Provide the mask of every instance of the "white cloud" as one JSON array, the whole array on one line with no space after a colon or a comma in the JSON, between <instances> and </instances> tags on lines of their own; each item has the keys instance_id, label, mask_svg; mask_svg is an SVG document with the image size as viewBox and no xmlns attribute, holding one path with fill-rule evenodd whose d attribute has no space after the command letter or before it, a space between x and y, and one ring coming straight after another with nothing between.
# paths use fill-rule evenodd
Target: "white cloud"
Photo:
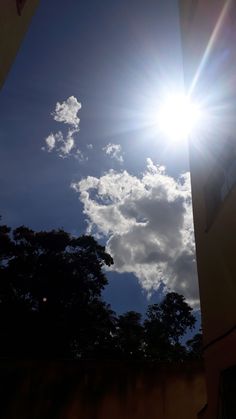
<instances>
[{"instance_id":1,"label":"white cloud","mask_svg":"<svg viewBox=\"0 0 236 419\"><path fill-rule=\"evenodd\" d=\"M74 131L69 131L66 138L65 136L65 139L61 131L58 132L54 134L52 132L45 140L45 142L46 146L41 148L46 151L50 152L53 150L57 153L59 157L64 158L70 156L72 151L75 147L75 141L73 135L74 135ZM74 153L83 155L82 154L78 148L77 147Z\"/></svg>"},{"instance_id":2,"label":"white cloud","mask_svg":"<svg viewBox=\"0 0 236 419\"><path fill-rule=\"evenodd\" d=\"M62 157L66 157L70 154L72 150L75 146L75 142L73 136L74 132L73 131L69 131L66 138L62 138L60 147L58 148L59 156Z\"/></svg>"},{"instance_id":3,"label":"white cloud","mask_svg":"<svg viewBox=\"0 0 236 419\"><path fill-rule=\"evenodd\" d=\"M91 150L93 149L93 144L87 144L87 148Z\"/></svg>"},{"instance_id":4,"label":"white cloud","mask_svg":"<svg viewBox=\"0 0 236 419\"><path fill-rule=\"evenodd\" d=\"M103 147L103 151L112 158L120 162L121 163L123 163L122 149L120 144L114 144L110 143Z\"/></svg>"},{"instance_id":5,"label":"white cloud","mask_svg":"<svg viewBox=\"0 0 236 419\"><path fill-rule=\"evenodd\" d=\"M68 124L78 129L80 121L79 117L77 116L78 112L81 108L81 103L73 96L72 96L68 98L68 99L61 103L57 102L55 110L52 114L54 118L54 120Z\"/></svg>"},{"instance_id":6,"label":"white cloud","mask_svg":"<svg viewBox=\"0 0 236 419\"><path fill-rule=\"evenodd\" d=\"M55 120L72 126L68 130L65 136L60 130L56 133L51 133L45 140L45 146L42 147L42 150L50 152L55 151L59 157L64 158L73 155L76 159L77 157L80 161L84 160L83 155L79 149L76 145L75 139L75 135L79 132L79 124L80 120L77 115L78 112L81 108L81 104L74 96L68 97L68 99L61 103L57 102L56 105L55 110L52 114Z\"/></svg>"},{"instance_id":7,"label":"white cloud","mask_svg":"<svg viewBox=\"0 0 236 419\"><path fill-rule=\"evenodd\" d=\"M103 234L107 239L107 250L113 255L115 264L112 268L119 272L131 272L135 274L143 288L149 293L157 289L163 283L167 289L184 294L190 303L198 304L198 290L195 257L195 251L192 219L190 182L188 173L181 176L177 180L167 175L164 167L154 165L151 159L147 159L147 170L139 177L130 175L127 171L117 172L111 170L99 178L90 176L71 186L79 193L80 199L84 206L84 212L88 220L88 232Z\"/></svg>"},{"instance_id":8,"label":"white cloud","mask_svg":"<svg viewBox=\"0 0 236 419\"><path fill-rule=\"evenodd\" d=\"M55 136L52 134L50 134L45 140L47 151L50 152L54 149L56 142Z\"/></svg>"},{"instance_id":9,"label":"white cloud","mask_svg":"<svg viewBox=\"0 0 236 419\"><path fill-rule=\"evenodd\" d=\"M59 148L61 148L57 145L64 141L63 139L63 135L61 131L60 131L56 133L51 133L45 140L45 147L42 147L42 150L50 152L53 150L58 151Z\"/></svg>"}]
</instances>

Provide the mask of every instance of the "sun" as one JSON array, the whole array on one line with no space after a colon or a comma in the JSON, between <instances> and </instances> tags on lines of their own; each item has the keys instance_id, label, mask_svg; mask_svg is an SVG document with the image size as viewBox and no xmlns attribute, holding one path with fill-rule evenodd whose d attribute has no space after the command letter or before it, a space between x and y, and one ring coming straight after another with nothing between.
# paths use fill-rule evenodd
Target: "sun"
<instances>
[{"instance_id":1,"label":"sun","mask_svg":"<svg viewBox=\"0 0 236 419\"><path fill-rule=\"evenodd\" d=\"M157 123L160 130L169 138L173 141L177 142L186 140L189 136L194 131L197 126L199 122L201 112L199 106L191 101L189 97L185 95L181 94L169 95L162 103L157 113Z\"/></svg>"}]
</instances>

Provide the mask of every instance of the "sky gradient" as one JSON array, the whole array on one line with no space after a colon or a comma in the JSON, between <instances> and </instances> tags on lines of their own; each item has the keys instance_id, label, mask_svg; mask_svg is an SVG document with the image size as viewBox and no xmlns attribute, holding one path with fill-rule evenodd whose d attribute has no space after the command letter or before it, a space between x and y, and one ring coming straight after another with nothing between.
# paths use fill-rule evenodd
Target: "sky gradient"
<instances>
[{"instance_id":1,"label":"sky gradient","mask_svg":"<svg viewBox=\"0 0 236 419\"><path fill-rule=\"evenodd\" d=\"M109 285L103 295L116 311L121 312L131 309L144 312L149 302L157 302L167 289L183 293L193 305L198 300L187 151L186 144L171 143L159 132L151 117L165 93L182 89L183 79L177 2L173 0L159 2L155 0L85 1L42 0L0 95L0 212L4 223L14 227L24 224L36 230L62 227L73 234L92 233L113 255L115 263L113 271L108 273Z\"/></svg>"}]
</instances>

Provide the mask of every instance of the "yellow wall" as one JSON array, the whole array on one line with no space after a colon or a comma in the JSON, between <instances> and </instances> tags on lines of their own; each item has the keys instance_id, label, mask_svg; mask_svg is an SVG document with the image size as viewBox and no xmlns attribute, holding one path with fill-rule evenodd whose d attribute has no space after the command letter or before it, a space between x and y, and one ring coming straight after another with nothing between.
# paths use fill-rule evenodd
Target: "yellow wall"
<instances>
[{"instance_id":1,"label":"yellow wall","mask_svg":"<svg viewBox=\"0 0 236 419\"><path fill-rule=\"evenodd\" d=\"M14 60L23 38L39 0L27 0L23 8L21 16L20 17L17 11L17 4L16 0L1 0L0 3L0 89L3 84L7 76L9 70Z\"/></svg>"}]
</instances>

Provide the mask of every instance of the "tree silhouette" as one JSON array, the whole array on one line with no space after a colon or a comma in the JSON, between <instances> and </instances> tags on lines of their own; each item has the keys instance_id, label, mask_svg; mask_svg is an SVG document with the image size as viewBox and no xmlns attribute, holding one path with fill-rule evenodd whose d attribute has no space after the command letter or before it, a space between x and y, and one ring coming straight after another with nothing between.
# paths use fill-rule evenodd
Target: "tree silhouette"
<instances>
[{"instance_id":1,"label":"tree silhouette","mask_svg":"<svg viewBox=\"0 0 236 419\"><path fill-rule=\"evenodd\" d=\"M187 342L187 347L181 343L181 339L188 329L192 329L196 321L190 308L183 296L176 293L168 293L160 303L148 306L145 320L142 324L141 313L130 311L119 316L102 300L101 293L108 282L104 272L104 267L113 264L112 258L92 236L73 237L62 229L36 232L24 226L12 230L8 226L0 225L0 356L44 358L107 359L166 361L174 361L201 357L201 335L199 334Z\"/></svg>"},{"instance_id":2,"label":"tree silhouette","mask_svg":"<svg viewBox=\"0 0 236 419\"><path fill-rule=\"evenodd\" d=\"M196 320L192 313L192 309L186 302L183 296L173 292L169 292L159 304L153 304L148 307L146 319L144 323L145 330L146 352L146 357L151 359L167 361L186 358L186 350L180 342L180 338L185 334L188 329L193 329Z\"/></svg>"},{"instance_id":3,"label":"tree silhouette","mask_svg":"<svg viewBox=\"0 0 236 419\"><path fill-rule=\"evenodd\" d=\"M99 245L91 236L84 236L76 238L61 230L36 232L23 226L16 229L11 233L9 229L3 226L0 232L1 253L0 257L1 281L0 287L1 301L0 307L1 313L1 328L4 332L2 338L3 344L1 350L10 353L20 353L26 356L32 355L39 356L70 356L71 351L75 351L76 346L80 356L97 344L97 340L101 339L101 330L109 336L109 328L114 327L113 314L108 305L101 301L101 293L107 283L103 270L104 265L110 266L113 262L111 256L106 253L104 247Z\"/></svg>"},{"instance_id":4,"label":"tree silhouette","mask_svg":"<svg viewBox=\"0 0 236 419\"><path fill-rule=\"evenodd\" d=\"M171 343L175 344L179 343L180 338L185 334L187 329L191 329L192 330L195 324L196 320L192 313L193 309L189 306L185 300L184 296L174 292L169 292L165 297L159 306L160 312L160 318L165 328Z\"/></svg>"},{"instance_id":5,"label":"tree silhouette","mask_svg":"<svg viewBox=\"0 0 236 419\"><path fill-rule=\"evenodd\" d=\"M200 332L196 334L191 339L186 342L187 347L188 351L189 358L197 359L201 359L202 358L203 350L203 340L202 333Z\"/></svg>"},{"instance_id":6,"label":"tree silhouette","mask_svg":"<svg viewBox=\"0 0 236 419\"><path fill-rule=\"evenodd\" d=\"M143 327L141 323L141 314L137 312L133 311L129 311L124 314L119 316L117 323L117 339L119 351L122 358L128 359L130 358L135 359L139 359L143 357L143 345L144 331Z\"/></svg>"}]
</instances>

